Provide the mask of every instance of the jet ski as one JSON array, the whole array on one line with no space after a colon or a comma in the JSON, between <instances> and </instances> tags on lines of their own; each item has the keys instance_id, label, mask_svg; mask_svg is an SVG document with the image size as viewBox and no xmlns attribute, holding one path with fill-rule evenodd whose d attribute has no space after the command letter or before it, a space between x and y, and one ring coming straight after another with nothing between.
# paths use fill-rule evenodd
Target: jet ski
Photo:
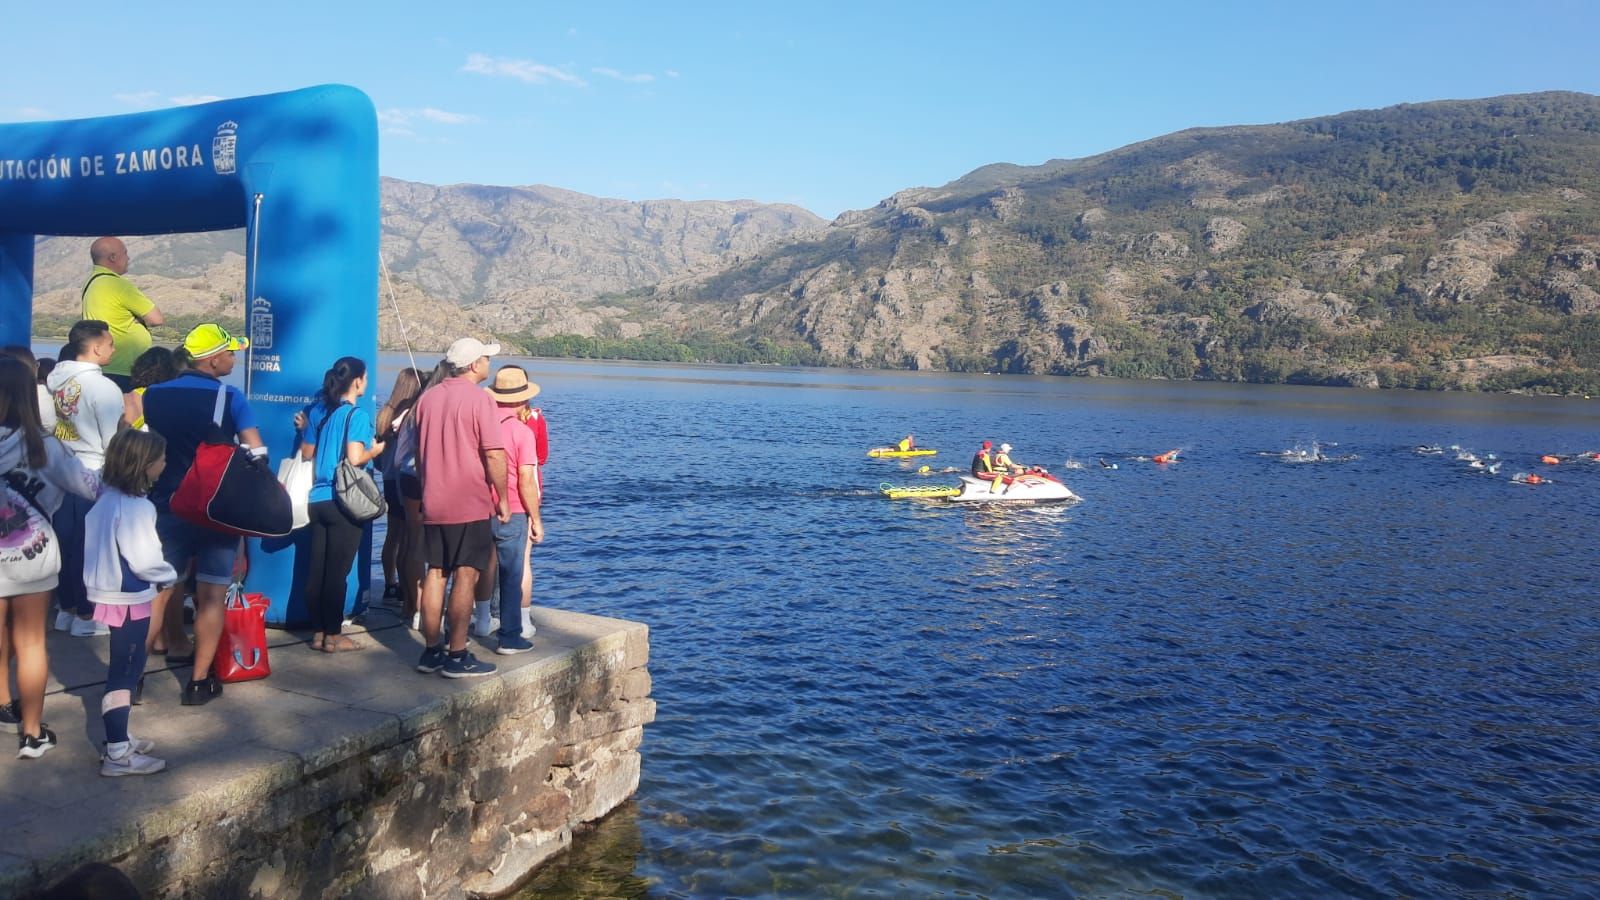
<instances>
[{"instance_id":1,"label":"jet ski","mask_svg":"<svg viewBox=\"0 0 1600 900\"><path fill-rule=\"evenodd\" d=\"M1077 501L1083 499L1042 468L1034 468L1021 475L1015 476L1009 486L998 480L991 482L968 475L961 476L961 493L946 498L947 502L958 504L996 503L1031 504Z\"/></svg>"}]
</instances>

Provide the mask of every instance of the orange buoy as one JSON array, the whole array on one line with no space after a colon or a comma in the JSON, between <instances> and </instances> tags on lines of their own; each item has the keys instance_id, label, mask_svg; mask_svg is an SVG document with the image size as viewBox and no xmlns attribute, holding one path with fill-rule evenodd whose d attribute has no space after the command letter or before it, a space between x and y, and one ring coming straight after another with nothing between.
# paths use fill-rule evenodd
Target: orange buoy
<instances>
[{"instance_id":1,"label":"orange buoy","mask_svg":"<svg viewBox=\"0 0 1600 900\"><path fill-rule=\"evenodd\" d=\"M1552 455L1543 455L1540 460L1542 463L1552 465L1559 464L1561 460L1557 457Z\"/></svg>"},{"instance_id":2,"label":"orange buoy","mask_svg":"<svg viewBox=\"0 0 1600 900\"><path fill-rule=\"evenodd\" d=\"M1159 464L1166 464L1177 460L1180 449L1174 449L1165 453L1154 456L1153 461Z\"/></svg>"}]
</instances>

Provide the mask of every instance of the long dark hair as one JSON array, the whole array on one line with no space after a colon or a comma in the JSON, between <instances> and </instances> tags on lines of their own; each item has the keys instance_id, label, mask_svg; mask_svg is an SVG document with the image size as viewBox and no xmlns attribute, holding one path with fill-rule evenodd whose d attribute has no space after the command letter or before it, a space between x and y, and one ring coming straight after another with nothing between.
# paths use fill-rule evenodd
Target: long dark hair
<instances>
[{"instance_id":1,"label":"long dark hair","mask_svg":"<svg viewBox=\"0 0 1600 900\"><path fill-rule=\"evenodd\" d=\"M385 403L378 413L376 431L380 436L388 433L392 428L394 421L410 410L420 395L424 375L419 369L407 367L401 369L398 373L392 389Z\"/></svg>"},{"instance_id":2,"label":"long dark hair","mask_svg":"<svg viewBox=\"0 0 1600 900\"><path fill-rule=\"evenodd\" d=\"M424 391L431 389L454 375L457 369L446 360L441 360L427 377L422 389Z\"/></svg>"},{"instance_id":3,"label":"long dark hair","mask_svg":"<svg viewBox=\"0 0 1600 900\"><path fill-rule=\"evenodd\" d=\"M325 374L321 397L326 410L330 412L338 408L344 395L350 388L354 381L366 375L367 369L365 362L358 358L346 356L339 359Z\"/></svg>"},{"instance_id":4,"label":"long dark hair","mask_svg":"<svg viewBox=\"0 0 1600 900\"><path fill-rule=\"evenodd\" d=\"M47 462L39 409L39 398L33 369L24 362L11 356L0 356L0 426L7 427L21 433L28 469L42 469Z\"/></svg>"}]
</instances>

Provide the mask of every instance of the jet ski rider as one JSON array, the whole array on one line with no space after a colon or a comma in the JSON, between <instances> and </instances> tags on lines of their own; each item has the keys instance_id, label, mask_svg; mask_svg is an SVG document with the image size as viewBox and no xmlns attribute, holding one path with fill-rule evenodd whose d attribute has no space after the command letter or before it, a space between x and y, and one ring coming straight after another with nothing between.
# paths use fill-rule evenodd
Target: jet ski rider
<instances>
[{"instance_id":1,"label":"jet ski rider","mask_svg":"<svg viewBox=\"0 0 1600 900\"><path fill-rule=\"evenodd\" d=\"M1012 475L1020 475L1025 471L1023 467L1011 460L1009 453L1014 448L1008 443L1001 443L998 453L993 459L993 468L1002 473L1008 473Z\"/></svg>"},{"instance_id":2,"label":"jet ski rider","mask_svg":"<svg viewBox=\"0 0 1600 900\"><path fill-rule=\"evenodd\" d=\"M980 449L974 456L971 467L972 476L981 480L992 482L1001 477L1000 473L996 471L991 455L992 441L984 440Z\"/></svg>"}]
</instances>

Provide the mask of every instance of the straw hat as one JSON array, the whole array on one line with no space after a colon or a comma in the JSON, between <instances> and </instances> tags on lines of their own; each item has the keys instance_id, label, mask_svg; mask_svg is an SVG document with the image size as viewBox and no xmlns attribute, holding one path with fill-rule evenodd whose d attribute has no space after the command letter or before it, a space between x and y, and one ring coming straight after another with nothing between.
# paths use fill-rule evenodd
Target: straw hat
<instances>
[{"instance_id":1,"label":"straw hat","mask_svg":"<svg viewBox=\"0 0 1600 900\"><path fill-rule=\"evenodd\" d=\"M518 366L504 366L496 373L493 384L488 390L497 403L512 404L526 402L539 394L540 386L529 381L526 372Z\"/></svg>"}]
</instances>

